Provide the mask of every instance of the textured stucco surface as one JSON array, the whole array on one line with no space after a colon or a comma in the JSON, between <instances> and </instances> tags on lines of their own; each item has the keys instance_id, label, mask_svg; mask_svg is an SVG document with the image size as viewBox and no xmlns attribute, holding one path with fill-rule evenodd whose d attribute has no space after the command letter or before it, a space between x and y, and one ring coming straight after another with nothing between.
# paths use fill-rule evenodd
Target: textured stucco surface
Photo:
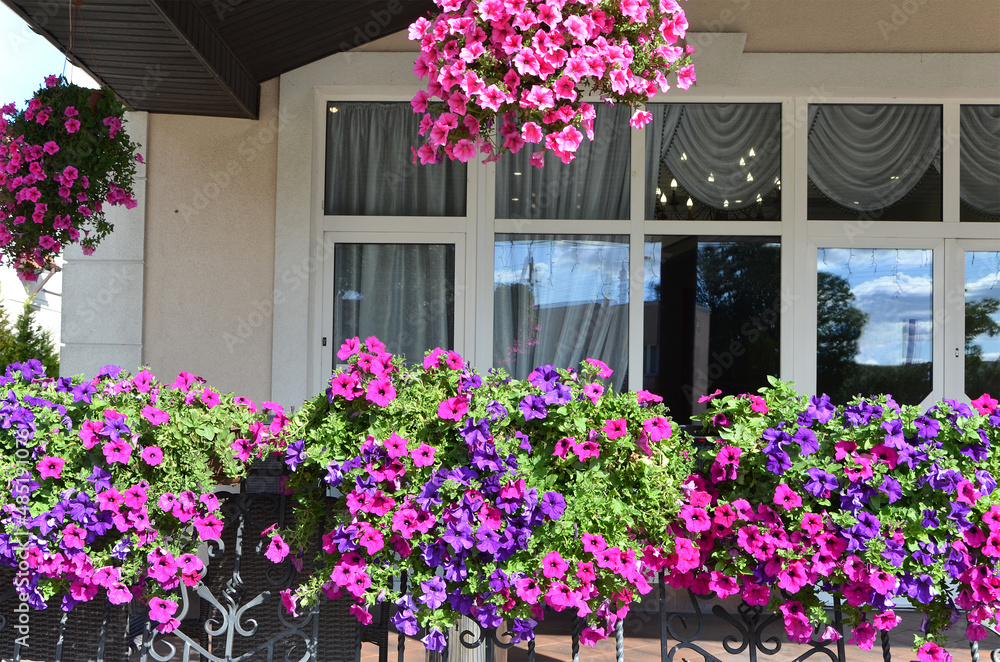
<instances>
[{"instance_id":1,"label":"textured stucco surface","mask_svg":"<svg viewBox=\"0 0 1000 662\"><path fill-rule=\"evenodd\" d=\"M214 386L256 399L269 399L271 383L272 309L278 113L278 79L263 84L260 121L153 114L149 120L147 213L145 247L143 359L161 379L171 378L183 369L205 378Z\"/></svg>"}]
</instances>

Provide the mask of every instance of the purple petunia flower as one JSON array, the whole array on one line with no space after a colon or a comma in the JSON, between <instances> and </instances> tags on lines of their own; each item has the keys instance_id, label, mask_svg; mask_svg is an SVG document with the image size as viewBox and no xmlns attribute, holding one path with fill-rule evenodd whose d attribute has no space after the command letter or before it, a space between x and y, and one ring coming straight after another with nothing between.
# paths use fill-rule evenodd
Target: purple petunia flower
<instances>
[{"instance_id":1,"label":"purple petunia flower","mask_svg":"<svg viewBox=\"0 0 1000 662\"><path fill-rule=\"evenodd\" d=\"M471 447L480 446L486 444L491 438L489 430L489 423L487 419L483 419L477 422L470 416L459 430L459 434L464 438L466 444Z\"/></svg>"},{"instance_id":2,"label":"purple petunia flower","mask_svg":"<svg viewBox=\"0 0 1000 662\"><path fill-rule=\"evenodd\" d=\"M519 440L519 448L526 451L530 453L532 451L532 447L529 441L528 435L520 431L516 431L514 437Z\"/></svg>"},{"instance_id":3,"label":"purple petunia flower","mask_svg":"<svg viewBox=\"0 0 1000 662\"><path fill-rule=\"evenodd\" d=\"M445 635L441 631L436 628L430 628L427 634L421 640L427 650L434 651L441 651L445 649L447 642Z\"/></svg>"},{"instance_id":4,"label":"purple petunia flower","mask_svg":"<svg viewBox=\"0 0 1000 662\"><path fill-rule=\"evenodd\" d=\"M564 497L559 492L546 492L541 498L539 502L539 507L542 513L551 520L556 520L560 518L565 510L566 504Z\"/></svg>"},{"instance_id":5,"label":"purple petunia flower","mask_svg":"<svg viewBox=\"0 0 1000 662\"><path fill-rule=\"evenodd\" d=\"M940 429L940 425L938 421L925 416L921 416L914 419L914 424L917 429L918 436L923 439L929 439L937 437Z\"/></svg>"},{"instance_id":6,"label":"purple petunia flower","mask_svg":"<svg viewBox=\"0 0 1000 662\"><path fill-rule=\"evenodd\" d=\"M416 598L416 601L424 604L431 609L436 609L442 605L447 600L446 585L445 580L441 577L435 576L430 579L420 583L422 595Z\"/></svg>"},{"instance_id":7,"label":"purple petunia flower","mask_svg":"<svg viewBox=\"0 0 1000 662\"><path fill-rule=\"evenodd\" d=\"M807 470L806 473L811 479L803 485L804 489L815 497L822 497L825 491L834 492L840 487L835 476L819 468L814 467Z\"/></svg>"},{"instance_id":8,"label":"purple petunia flower","mask_svg":"<svg viewBox=\"0 0 1000 662\"><path fill-rule=\"evenodd\" d=\"M304 440L300 439L288 444L285 450L285 462L292 472L296 471L297 467L303 463L307 456L304 447Z\"/></svg>"},{"instance_id":9,"label":"purple petunia flower","mask_svg":"<svg viewBox=\"0 0 1000 662\"><path fill-rule=\"evenodd\" d=\"M906 555L903 545L891 539L885 541L886 547L882 552L882 556L887 560L895 567L901 567Z\"/></svg>"},{"instance_id":10,"label":"purple petunia flower","mask_svg":"<svg viewBox=\"0 0 1000 662\"><path fill-rule=\"evenodd\" d=\"M525 421L536 419L545 419L547 416L547 410L545 406L543 397L534 395L528 395L520 402L519 407L523 414Z\"/></svg>"},{"instance_id":11,"label":"purple petunia flower","mask_svg":"<svg viewBox=\"0 0 1000 662\"><path fill-rule=\"evenodd\" d=\"M546 405L558 405L565 404L571 401L572 395L570 387L565 384L556 384L544 395L544 401Z\"/></svg>"},{"instance_id":12,"label":"purple petunia flower","mask_svg":"<svg viewBox=\"0 0 1000 662\"><path fill-rule=\"evenodd\" d=\"M936 528L940 526L940 522L936 511L932 509L923 509L922 513L923 519L921 525L925 528Z\"/></svg>"},{"instance_id":13,"label":"purple petunia flower","mask_svg":"<svg viewBox=\"0 0 1000 662\"><path fill-rule=\"evenodd\" d=\"M897 480L891 476L886 476L878 490L887 495L890 505L902 498L903 494L901 486Z\"/></svg>"},{"instance_id":14,"label":"purple petunia flower","mask_svg":"<svg viewBox=\"0 0 1000 662\"><path fill-rule=\"evenodd\" d=\"M498 401L494 400L487 405L487 414L490 422L497 422L506 418L509 414L508 410Z\"/></svg>"},{"instance_id":15,"label":"purple petunia flower","mask_svg":"<svg viewBox=\"0 0 1000 662\"><path fill-rule=\"evenodd\" d=\"M465 615L471 615L474 603L473 597L462 592L461 588L457 588L447 595L449 602L453 610Z\"/></svg>"},{"instance_id":16,"label":"purple petunia flower","mask_svg":"<svg viewBox=\"0 0 1000 662\"><path fill-rule=\"evenodd\" d=\"M343 472L340 465L335 460L331 460L326 467L327 473L323 480L329 485L336 487L342 483L344 478Z\"/></svg>"},{"instance_id":17,"label":"purple petunia flower","mask_svg":"<svg viewBox=\"0 0 1000 662\"><path fill-rule=\"evenodd\" d=\"M457 553L472 548L474 544L473 530L470 524L466 521L455 522L449 523L442 538Z\"/></svg>"},{"instance_id":18,"label":"purple petunia flower","mask_svg":"<svg viewBox=\"0 0 1000 662\"><path fill-rule=\"evenodd\" d=\"M439 540L432 543L422 545L422 557L424 561L429 567L434 568L440 567L446 550L446 545Z\"/></svg>"},{"instance_id":19,"label":"purple petunia flower","mask_svg":"<svg viewBox=\"0 0 1000 662\"><path fill-rule=\"evenodd\" d=\"M832 419L836 412L836 407L832 404L828 395L825 393L818 397L814 396L810 398L810 403L807 409L807 413L821 424L826 424Z\"/></svg>"},{"instance_id":20,"label":"purple petunia flower","mask_svg":"<svg viewBox=\"0 0 1000 662\"><path fill-rule=\"evenodd\" d=\"M883 421L880 426L886 433L884 439L884 443L889 446L898 450L904 442L903 423L901 419L890 419L892 420Z\"/></svg>"},{"instance_id":21,"label":"purple petunia flower","mask_svg":"<svg viewBox=\"0 0 1000 662\"><path fill-rule=\"evenodd\" d=\"M799 445L801 455L809 455L818 451L819 447L818 441L816 435L812 430L800 427L792 437Z\"/></svg>"},{"instance_id":22,"label":"purple petunia flower","mask_svg":"<svg viewBox=\"0 0 1000 662\"><path fill-rule=\"evenodd\" d=\"M462 558L458 557L453 557L441 563L444 570L444 578L449 581L458 582L462 582L468 577L468 571Z\"/></svg>"},{"instance_id":23,"label":"purple petunia flower","mask_svg":"<svg viewBox=\"0 0 1000 662\"><path fill-rule=\"evenodd\" d=\"M988 470L983 469L976 470L975 475L980 485L980 491L984 496L992 494L997 486L997 482Z\"/></svg>"}]
</instances>

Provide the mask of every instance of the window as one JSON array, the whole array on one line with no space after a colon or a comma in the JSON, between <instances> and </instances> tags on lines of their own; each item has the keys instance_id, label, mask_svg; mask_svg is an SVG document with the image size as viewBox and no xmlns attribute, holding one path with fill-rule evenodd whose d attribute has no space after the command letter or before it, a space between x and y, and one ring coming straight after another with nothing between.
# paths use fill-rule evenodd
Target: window
<instances>
[{"instance_id":1,"label":"window","mask_svg":"<svg viewBox=\"0 0 1000 662\"><path fill-rule=\"evenodd\" d=\"M426 350L438 347L454 349L455 309L455 246L445 244L405 244L339 243L334 248L334 280L333 339L337 346L346 338L376 336L385 343L389 352L403 355L410 362L421 360Z\"/></svg>"},{"instance_id":2,"label":"window","mask_svg":"<svg viewBox=\"0 0 1000 662\"><path fill-rule=\"evenodd\" d=\"M961 160L960 179L961 221L1000 221L1000 105L962 105L961 110Z\"/></svg>"},{"instance_id":3,"label":"window","mask_svg":"<svg viewBox=\"0 0 1000 662\"><path fill-rule=\"evenodd\" d=\"M891 393L900 404L918 404L932 392L933 340L933 251L914 249L846 249L820 248L817 261L817 391L828 393L835 402L844 403L855 395Z\"/></svg>"},{"instance_id":4,"label":"window","mask_svg":"<svg viewBox=\"0 0 1000 662\"><path fill-rule=\"evenodd\" d=\"M327 123L325 207L326 215L403 216L464 216L466 212L466 189L467 169L464 163L450 161L437 165L424 166L413 163L410 148L418 140L419 118L406 103L331 102L327 106Z\"/></svg>"},{"instance_id":5,"label":"window","mask_svg":"<svg viewBox=\"0 0 1000 662\"><path fill-rule=\"evenodd\" d=\"M656 104L649 107L654 119L646 129L646 167L647 179L645 205L647 219L685 220L700 219L727 220L780 220L781 106L776 104Z\"/></svg>"},{"instance_id":6,"label":"window","mask_svg":"<svg viewBox=\"0 0 1000 662\"><path fill-rule=\"evenodd\" d=\"M502 368L514 377L525 378L538 365L576 366L586 358L601 359L615 370L610 382L620 391L627 383L628 365L629 237L514 234L497 234L494 261L494 367Z\"/></svg>"},{"instance_id":7,"label":"window","mask_svg":"<svg viewBox=\"0 0 1000 662\"><path fill-rule=\"evenodd\" d=\"M332 102L315 106L323 111L327 164L319 216L311 220L336 246L323 259L326 284L309 298L322 300L323 337L334 338L315 364L322 373L343 336L376 334L413 360L432 346L454 347L481 369L495 366L521 378L539 365L575 366L586 357L600 358L614 368L613 388L648 389L663 396L679 421L699 411L698 396L718 389L725 393L755 392L774 374L811 393L825 391L841 402L859 393L891 392L899 402L926 402L962 391L973 397L998 380L1000 312L992 309L1000 284L1000 104L944 100L932 103L840 103L759 95L744 104L701 91L685 104L650 104L653 121L642 134L630 129L625 108L598 105L594 143L585 141L576 159L566 166L550 154L543 170L529 165L533 145L500 162L414 166L408 150L416 141L418 120L407 103Z\"/></svg>"},{"instance_id":8,"label":"window","mask_svg":"<svg viewBox=\"0 0 1000 662\"><path fill-rule=\"evenodd\" d=\"M941 156L942 112L940 106L916 105L831 105L809 106L808 155L808 218L818 220L839 220L862 219L909 221L942 221L942 173Z\"/></svg>"},{"instance_id":9,"label":"window","mask_svg":"<svg viewBox=\"0 0 1000 662\"><path fill-rule=\"evenodd\" d=\"M516 219L626 219L629 215L630 193L628 172L630 155L628 113L626 107L598 107L594 125L595 138L593 142L584 139L573 161L565 165L549 151L546 155L544 168L538 169L529 164L530 155L539 148L534 145L526 145L518 154L503 158L497 165L496 217Z\"/></svg>"},{"instance_id":10,"label":"window","mask_svg":"<svg viewBox=\"0 0 1000 662\"><path fill-rule=\"evenodd\" d=\"M975 398L984 393L990 393L996 397L1000 388L1000 251L970 251L965 253L965 392L970 398Z\"/></svg>"},{"instance_id":11,"label":"window","mask_svg":"<svg viewBox=\"0 0 1000 662\"><path fill-rule=\"evenodd\" d=\"M652 236L645 239L645 255L643 330L644 356L650 357L643 370L643 387L661 395L676 417L682 420L705 409L697 401L699 396L719 389L728 395L755 391L780 370L779 355L781 312L780 283L780 245L777 237Z\"/></svg>"}]
</instances>

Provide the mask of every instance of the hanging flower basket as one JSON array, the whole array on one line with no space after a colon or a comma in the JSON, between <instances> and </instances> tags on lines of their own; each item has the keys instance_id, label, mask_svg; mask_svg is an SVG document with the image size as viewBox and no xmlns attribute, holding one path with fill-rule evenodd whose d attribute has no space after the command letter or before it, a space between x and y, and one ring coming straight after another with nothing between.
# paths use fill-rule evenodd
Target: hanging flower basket
<instances>
[{"instance_id":1,"label":"hanging flower basket","mask_svg":"<svg viewBox=\"0 0 1000 662\"><path fill-rule=\"evenodd\" d=\"M50 76L20 112L11 104L0 107L0 252L24 280L35 280L38 274L69 243L80 243L85 254L90 254L113 227L104 214L104 205L123 205L129 210L137 205L132 188L136 165L142 158L122 126L125 107L109 90L94 90L67 83L62 77Z\"/></svg>"},{"instance_id":2,"label":"hanging flower basket","mask_svg":"<svg viewBox=\"0 0 1000 662\"><path fill-rule=\"evenodd\" d=\"M686 90L696 80L690 57L693 47L680 45L688 26L683 9L673 0L481 0L435 0L442 12L432 19L420 18L409 27L409 39L420 41L421 51L413 70L420 78L429 77L429 84L411 100L415 112L423 114L419 133L428 140L414 151L414 158L427 165L447 158L466 162L481 152L494 161L506 152L517 153L529 142L542 145L531 157L531 163L540 169L547 149L569 164L584 137L593 140L595 108L584 99L594 95L607 102L627 104L634 112L630 124L639 129L651 120L651 114L639 108L659 92L669 90L668 74L675 71L677 86Z\"/></svg>"}]
</instances>

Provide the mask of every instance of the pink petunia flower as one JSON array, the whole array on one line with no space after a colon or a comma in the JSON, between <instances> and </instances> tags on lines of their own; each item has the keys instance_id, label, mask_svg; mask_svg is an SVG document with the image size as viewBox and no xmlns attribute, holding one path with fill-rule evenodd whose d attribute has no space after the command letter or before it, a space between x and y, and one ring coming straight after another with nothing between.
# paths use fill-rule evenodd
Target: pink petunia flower
<instances>
[{"instance_id":1,"label":"pink petunia flower","mask_svg":"<svg viewBox=\"0 0 1000 662\"><path fill-rule=\"evenodd\" d=\"M163 460L163 453L161 448L157 446L150 446L143 449L140 456L145 463L150 466L158 466Z\"/></svg>"},{"instance_id":2,"label":"pink petunia flower","mask_svg":"<svg viewBox=\"0 0 1000 662\"><path fill-rule=\"evenodd\" d=\"M42 479L52 478L59 479L66 460L62 458L50 456L44 456L37 466L37 468Z\"/></svg>"}]
</instances>

